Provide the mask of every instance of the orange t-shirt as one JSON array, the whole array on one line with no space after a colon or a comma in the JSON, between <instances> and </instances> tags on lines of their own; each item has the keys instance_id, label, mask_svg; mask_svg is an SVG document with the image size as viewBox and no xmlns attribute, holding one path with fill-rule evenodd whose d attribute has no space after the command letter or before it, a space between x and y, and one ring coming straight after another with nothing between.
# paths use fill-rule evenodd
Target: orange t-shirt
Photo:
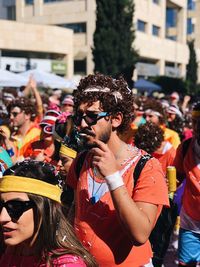
<instances>
[{"instance_id":1,"label":"orange t-shirt","mask_svg":"<svg viewBox=\"0 0 200 267\"><path fill-rule=\"evenodd\" d=\"M29 129L26 134L24 138L23 139L19 137L17 136L19 135L14 135L13 138L15 139L14 143L16 151L15 151L18 158L23 157L26 151L26 150L31 143L35 141L40 139L41 128L40 130L34 123Z\"/></svg>"},{"instance_id":2,"label":"orange t-shirt","mask_svg":"<svg viewBox=\"0 0 200 267\"><path fill-rule=\"evenodd\" d=\"M113 204L110 192L109 191L104 194L96 204L92 204L89 200L90 196L88 190L88 175L91 170L91 156L87 155L82 167L79 179L76 176L76 160L72 163L66 183L76 190L76 205L75 226L76 234L84 245L96 259L100 267L115 267L113 266L136 267L141 266L149 262L152 255L151 247L149 241L140 246L134 246L121 223ZM136 164L133 164L124 172L123 177L124 183L130 195L135 202L140 201L155 204L159 206L157 217L159 214L163 205L169 205L168 198L167 188L162 170L159 162L154 158L153 158L147 162L140 175L135 188L133 182L133 172Z\"/></svg>"},{"instance_id":3,"label":"orange t-shirt","mask_svg":"<svg viewBox=\"0 0 200 267\"><path fill-rule=\"evenodd\" d=\"M164 131L164 140L170 142L173 146L176 149L179 145L181 142L180 143L180 138L177 132L171 129L166 127L163 125L162 124L161 129L165 130Z\"/></svg>"},{"instance_id":4,"label":"orange t-shirt","mask_svg":"<svg viewBox=\"0 0 200 267\"><path fill-rule=\"evenodd\" d=\"M43 152L45 158L45 162L48 162L52 164L52 157L54 153L54 147L48 146L46 146L44 140L38 140L30 144L29 145L26 150L24 156L25 158L29 158L35 159L39 153Z\"/></svg>"}]
</instances>

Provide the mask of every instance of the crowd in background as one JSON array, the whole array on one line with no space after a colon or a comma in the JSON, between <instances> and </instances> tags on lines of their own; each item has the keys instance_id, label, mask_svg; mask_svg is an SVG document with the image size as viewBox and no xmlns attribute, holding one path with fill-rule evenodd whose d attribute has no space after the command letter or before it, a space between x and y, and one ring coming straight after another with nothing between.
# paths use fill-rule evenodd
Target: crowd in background
<instances>
[{"instance_id":1,"label":"crowd in background","mask_svg":"<svg viewBox=\"0 0 200 267\"><path fill-rule=\"evenodd\" d=\"M81 152L85 150L83 138L84 134L93 134L86 132L80 133L79 127L83 122L91 126L100 119L109 117L111 112L94 119L89 113L78 118L78 106L86 103L87 97L93 94L94 98L88 99L89 104L98 101L98 91L103 90L99 86L94 84L93 88L81 85L84 89L82 95L76 95L67 94L56 88L46 93L38 90L36 83L31 76L27 86L19 89L5 88L1 90L0 121L0 154L1 176L12 175L12 166L18 166L13 169L16 176L25 176L23 168L27 169L30 173L28 177L34 177L40 174L32 174L30 168L42 168L38 163L32 164L32 160L52 165L63 181L67 180L72 171L69 172L70 166ZM133 95L132 110L129 118L130 122L126 130L119 131L119 138L130 147L135 147L145 151L160 162L162 170L167 180L167 166L177 166L177 188L181 188L183 181L191 170L184 165L184 156L181 149L186 140L193 138L192 145L198 140L199 128L197 121L200 116L200 105L194 103L188 95L184 96L174 91L170 95L156 94L149 96L143 95ZM179 266L198 266L200 259L200 243L199 239L200 231L200 224L199 215L194 211L190 212L191 207L196 201L188 196L192 190L199 203L200 193L199 187L192 189L191 182L187 182L184 197L184 208L181 212L181 218L179 247L180 251L178 256ZM163 199L161 204L173 212L177 209L169 228L165 227L165 238L164 249L156 245L163 243L154 232L149 236L154 254L152 265L143 264L139 266L162 266L174 227L182 205L182 201L177 201L175 209L170 201L170 205ZM68 249L70 245L58 246L58 251L63 250L78 256L78 260L82 259L87 266L97 266L94 259L80 246L79 241L70 241L73 246L78 246L77 251ZM62 200L65 205L66 220L73 221L70 216L74 196L71 188L74 183L69 177L71 187L63 186L66 194L62 195ZM123 96L117 90L113 94L117 103ZM198 172L196 169L192 175L200 185ZM186 247L191 245L195 247L187 257ZM191 237L186 236L188 231L196 234ZM102 85L105 94L109 91L106 86ZM75 240L76 237L72 233L69 240ZM5 266L15 266L6 264L6 259L2 258ZM99 186L96 190L101 191L104 187ZM100 266L110 266L102 264L100 259ZM104 146L98 144L104 151ZM17 175L17 168L21 169ZM127 102L130 100L127 93ZM104 105L102 111L106 111ZM196 207L198 213L200 207ZM95 257L98 265L98 258ZM22 187L21 192L25 192ZM1 212L3 207L1 203ZM122 266L131 266L127 264ZM192 227L188 222L192 223ZM169 181L166 181L167 186Z\"/></svg>"}]
</instances>

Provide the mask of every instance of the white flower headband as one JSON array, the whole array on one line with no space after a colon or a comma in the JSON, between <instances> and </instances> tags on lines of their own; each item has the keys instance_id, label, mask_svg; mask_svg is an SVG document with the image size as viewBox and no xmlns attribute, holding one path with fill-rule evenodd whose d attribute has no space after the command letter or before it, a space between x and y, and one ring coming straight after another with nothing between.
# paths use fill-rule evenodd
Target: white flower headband
<instances>
[{"instance_id":1,"label":"white flower headband","mask_svg":"<svg viewBox=\"0 0 200 267\"><path fill-rule=\"evenodd\" d=\"M110 88L106 87L102 88L103 87L90 87L86 88L83 92L83 93L94 92L102 92L106 93L111 91ZM120 92L116 91L110 93L115 97L116 104L117 102L118 104L118 100L122 100L123 98Z\"/></svg>"}]
</instances>

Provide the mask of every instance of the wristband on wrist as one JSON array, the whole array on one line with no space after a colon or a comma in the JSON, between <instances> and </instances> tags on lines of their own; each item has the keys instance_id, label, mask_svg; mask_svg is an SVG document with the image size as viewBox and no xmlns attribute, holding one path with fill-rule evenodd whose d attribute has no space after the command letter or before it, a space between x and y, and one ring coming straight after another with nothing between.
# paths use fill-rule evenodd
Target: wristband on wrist
<instances>
[{"instance_id":1,"label":"wristband on wrist","mask_svg":"<svg viewBox=\"0 0 200 267\"><path fill-rule=\"evenodd\" d=\"M105 177L105 179L107 183L108 187L110 191L113 191L124 184L122 177L119 172L119 171L116 172L110 175Z\"/></svg>"},{"instance_id":2,"label":"wristband on wrist","mask_svg":"<svg viewBox=\"0 0 200 267\"><path fill-rule=\"evenodd\" d=\"M14 153L13 148L9 148L11 149L6 149L6 150L10 157L14 156Z\"/></svg>"}]
</instances>

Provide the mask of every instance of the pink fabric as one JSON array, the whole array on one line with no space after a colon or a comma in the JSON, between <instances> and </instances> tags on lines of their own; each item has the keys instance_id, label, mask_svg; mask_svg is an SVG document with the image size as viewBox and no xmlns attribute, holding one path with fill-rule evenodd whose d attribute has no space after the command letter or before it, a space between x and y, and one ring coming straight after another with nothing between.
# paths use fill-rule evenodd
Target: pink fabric
<instances>
[{"instance_id":1,"label":"pink fabric","mask_svg":"<svg viewBox=\"0 0 200 267\"><path fill-rule=\"evenodd\" d=\"M33 256L22 256L7 254L6 253L1 257L0 262L0 266L5 267L47 267L46 263L42 262L38 263L36 258ZM86 265L82 259L80 257L72 255L62 255L53 261L53 267L86 267Z\"/></svg>"}]
</instances>

